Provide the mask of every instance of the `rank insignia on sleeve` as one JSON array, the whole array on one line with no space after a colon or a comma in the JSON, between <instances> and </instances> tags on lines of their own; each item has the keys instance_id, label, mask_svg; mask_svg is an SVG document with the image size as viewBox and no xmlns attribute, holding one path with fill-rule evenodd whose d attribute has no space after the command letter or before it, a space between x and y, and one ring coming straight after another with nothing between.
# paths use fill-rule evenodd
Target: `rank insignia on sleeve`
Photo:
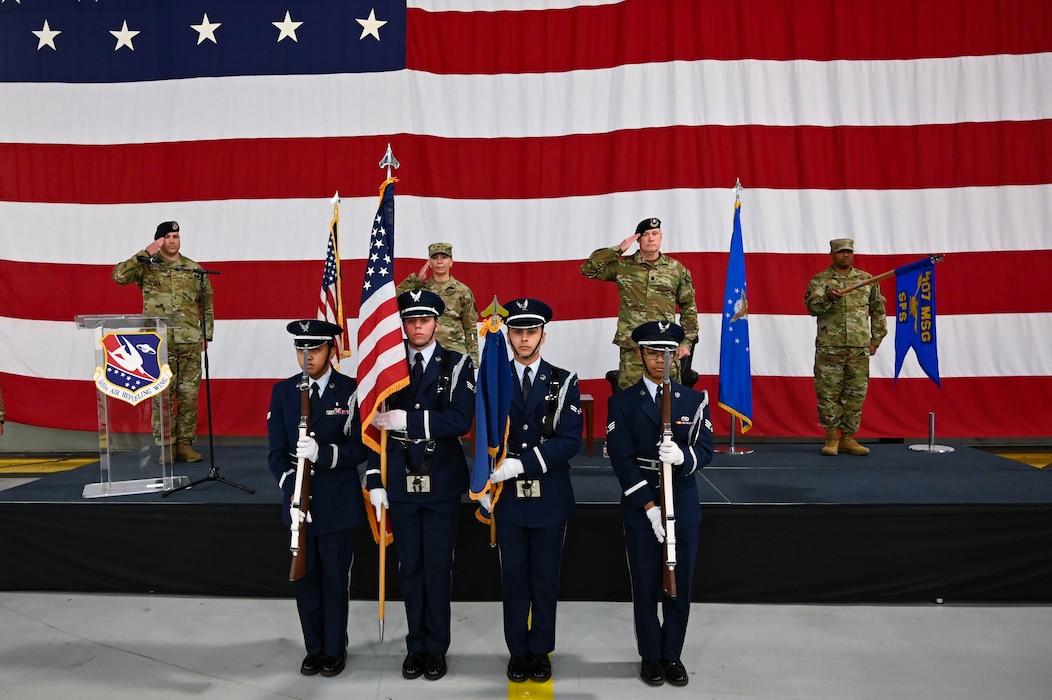
<instances>
[{"instance_id":1,"label":"rank insignia on sleeve","mask_svg":"<svg viewBox=\"0 0 1052 700\"><path fill-rule=\"evenodd\" d=\"M612 421L608 424L607 429L607 433L613 432L616 427L616 421Z\"/></svg>"}]
</instances>

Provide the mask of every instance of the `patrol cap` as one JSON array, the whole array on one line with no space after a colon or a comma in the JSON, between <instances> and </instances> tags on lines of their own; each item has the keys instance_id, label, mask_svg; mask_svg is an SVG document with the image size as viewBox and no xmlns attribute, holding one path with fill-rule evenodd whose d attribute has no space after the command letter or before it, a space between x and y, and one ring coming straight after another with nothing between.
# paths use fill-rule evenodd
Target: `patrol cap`
<instances>
[{"instance_id":1,"label":"patrol cap","mask_svg":"<svg viewBox=\"0 0 1052 700\"><path fill-rule=\"evenodd\" d=\"M637 225L635 233L640 234L648 230L662 227L661 226L661 222L659 218L655 217L651 217L643 220Z\"/></svg>"},{"instance_id":2,"label":"patrol cap","mask_svg":"<svg viewBox=\"0 0 1052 700\"><path fill-rule=\"evenodd\" d=\"M440 242L433 243L428 246L428 252L429 258L439 254L444 254L452 258L452 246L450 243Z\"/></svg>"},{"instance_id":3,"label":"patrol cap","mask_svg":"<svg viewBox=\"0 0 1052 700\"><path fill-rule=\"evenodd\" d=\"M844 250L854 251L854 240L847 238L840 238L838 239L834 239L830 241L830 252L835 253Z\"/></svg>"},{"instance_id":4,"label":"patrol cap","mask_svg":"<svg viewBox=\"0 0 1052 700\"><path fill-rule=\"evenodd\" d=\"M445 304L439 295L426 289L402 292L397 298L398 308L402 319L421 317L440 317L445 309Z\"/></svg>"},{"instance_id":5,"label":"patrol cap","mask_svg":"<svg viewBox=\"0 0 1052 700\"><path fill-rule=\"evenodd\" d=\"M510 312L504 321L509 328L528 328L541 327L551 321L553 313L550 307L543 302L536 299L526 298L520 298L508 302L502 305Z\"/></svg>"},{"instance_id":6,"label":"patrol cap","mask_svg":"<svg viewBox=\"0 0 1052 700\"><path fill-rule=\"evenodd\" d=\"M157 240L172 232L179 232L179 224L175 221L166 221L159 224L156 229L154 237L154 240Z\"/></svg>"},{"instance_id":7,"label":"patrol cap","mask_svg":"<svg viewBox=\"0 0 1052 700\"><path fill-rule=\"evenodd\" d=\"M309 350L317 348L332 340L337 336L343 333L343 329L338 325L326 321L315 319L304 319L289 323L286 330L294 336L294 346L301 350L305 349Z\"/></svg>"},{"instance_id":8,"label":"patrol cap","mask_svg":"<svg viewBox=\"0 0 1052 700\"><path fill-rule=\"evenodd\" d=\"M632 333L632 338L639 346L661 350L677 348L685 336L683 328L675 323L660 321L651 321L638 326Z\"/></svg>"}]
</instances>

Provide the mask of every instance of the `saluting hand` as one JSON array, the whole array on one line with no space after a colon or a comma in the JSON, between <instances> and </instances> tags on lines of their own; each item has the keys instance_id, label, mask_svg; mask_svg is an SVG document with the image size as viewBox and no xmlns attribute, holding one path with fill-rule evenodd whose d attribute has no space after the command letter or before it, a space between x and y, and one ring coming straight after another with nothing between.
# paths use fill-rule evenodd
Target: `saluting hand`
<instances>
[{"instance_id":1,"label":"saluting hand","mask_svg":"<svg viewBox=\"0 0 1052 700\"><path fill-rule=\"evenodd\" d=\"M622 254L626 253L631 247L634 244L638 241L639 234L632 234L621 242L619 246Z\"/></svg>"},{"instance_id":2,"label":"saluting hand","mask_svg":"<svg viewBox=\"0 0 1052 700\"><path fill-rule=\"evenodd\" d=\"M421 280L426 280L430 273L431 269L429 264L429 260L425 260L424 264L417 274L418 278Z\"/></svg>"}]
</instances>

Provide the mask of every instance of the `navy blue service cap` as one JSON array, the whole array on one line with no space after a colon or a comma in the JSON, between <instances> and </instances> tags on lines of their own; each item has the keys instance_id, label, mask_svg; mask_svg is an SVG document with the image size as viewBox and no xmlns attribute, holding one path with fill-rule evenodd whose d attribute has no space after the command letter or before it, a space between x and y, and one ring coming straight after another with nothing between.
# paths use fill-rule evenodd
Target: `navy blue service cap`
<instances>
[{"instance_id":1,"label":"navy blue service cap","mask_svg":"<svg viewBox=\"0 0 1052 700\"><path fill-rule=\"evenodd\" d=\"M397 301L401 319L420 317L439 317L444 313L445 305L440 295L425 289L404 292L398 296Z\"/></svg>"},{"instance_id":2,"label":"navy blue service cap","mask_svg":"<svg viewBox=\"0 0 1052 700\"><path fill-rule=\"evenodd\" d=\"M179 224L175 221L166 221L159 224L156 229L154 237L154 240L157 240L172 232L179 232Z\"/></svg>"},{"instance_id":3,"label":"navy blue service cap","mask_svg":"<svg viewBox=\"0 0 1052 700\"><path fill-rule=\"evenodd\" d=\"M502 305L508 310L508 315L504 321L509 328L531 328L543 326L551 321L553 313L550 307L543 302L536 299L526 298L520 298L508 302Z\"/></svg>"},{"instance_id":4,"label":"navy blue service cap","mask_svg":"<svg viewBox=\"0 0 1052 700\"><path fill-rule=\"evenodd\" d=\"M632 333L632 338L639 346L661 350L677 348L685 336L683 328L675 323L660 321L651 321L638 326Z\"/></svg>"},{"instance_id":5,"label":"navy blue service cap","mask_svg":"<svg viewBox=\"0 0 1052 700\"><path fill-rule=\"evenodd\" d=\"M304 319L289 323L286 330L294 336L294 346L301 350L318 348L343 333L343 329L338 325L326 321L315 319Z\"/></svg>"},{"instance_id":6,"label":"navy blue service cap","mask_svg":"<svg viewBox=\"0 0 1052 700\"><path fill-rule=\"evenodd\" d=\"M651 217L641 221L637 226L635 233L637 234L641 234L650 229L657 229L661 227L661 222L659 218L655 217Z\"/></svg>"}]
</instances>

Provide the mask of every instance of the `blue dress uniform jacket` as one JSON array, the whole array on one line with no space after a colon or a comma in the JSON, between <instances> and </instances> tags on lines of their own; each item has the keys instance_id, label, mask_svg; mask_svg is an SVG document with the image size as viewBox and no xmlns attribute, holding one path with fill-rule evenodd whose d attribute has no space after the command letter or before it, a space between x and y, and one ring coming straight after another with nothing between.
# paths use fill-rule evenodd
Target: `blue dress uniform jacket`
<instances>
[{"instance_id":1,"label":"blue dress uniform jacket","mask_svg":"<svg viewBox=\"0 0 1052 700\"><path fill-rule=\"evenodd\" d=\"M388 408L407 410L407 442L398 440L392 432L387 443L387 489L389 501L418 502L458 499L467 491L469 480L467 461L459 438L470 430L474 414L475 397L474 374L470 358L438 345L418 385L411 384L388 399ZM434 440L434 452L427 466L431 481L431 493L408 493L405 475L423 468L428 440ZM370 490L381 486L378 455L371 452L368 456L367 486ZM438 396L441 370L444 360L449 368L449 382L442 397Z\"/></svg>"},{"instance_id":2,"label":"blue dress uniform jacket","mask_svg":"<svg viewBox=\"0 0 1052 700\"><path fill-rule=\"evenodd\" d=\"M541 358L535 369L536 376L528 403L524 404L518 380L509 413L510 425L507 447L509 454L519 456L525 471L519 479L539 480L542 496L534 499L514 497L515 481L507 481L497 507L500 513L499 521L527 527L539 527L567 521L574 511L575 501L569 474L569 461L579 451L583 424L578 380L576 374L564 373L558 378L553 375L553 367ZM560 404L556 417L556 433L542 444L543 422L549 410L548 397L551 393ZM558 386L551 384L558 379Z\"/></svg>"},{"instance_id":3,"label":"blue dress uniform jacket","mask_svg":"<svg viewBox=\"0 0 1052 700\"><path fill-rule=\"evenodd\" d=\"M458 508L469 483L468 465L459 438L470 430L474 414L475 397L474 374L470 358L437 345L421 379L393 395L388 401L389 407L407 410L407 430L402 440L395 439L396 433L389 434L387 445L387 491L390 504L390 519L407 617L407 651L425 654L445 654L450 643L451 613L451 580ZM423 467L428 442L434 442L434 451L429 463L430 493L415 493L407 490L406 475ZM369 454L367 478L368 489L380 487L379 455ZM448 385L439 397L443 364L449 369Z\"/></svg>"},{"instance_id":4,"label":"blue dress uniform jacket","mask_svg":"<svg viewBox=\"0 0 1052 700\"><path fill-rule=\"evenodd\" d=\"M312 470L309 511L312 522L307 523L307 575L294 585L307 653L339 657L345 652L348 611L349 572L353 558L353 528L365 524L366 515L357 467L365 459L366 451L361 441L361 427L356 402L356 381L335 371L330 372L327 387L320 397L319 408L311 418L310 432L319 444L319 456ZM301 391L298 386L302 375L298 374L274 384L268 417L268 464L284 495L280 512L287 528L291 523L289 508L294 489L296 463L295 454L301 406Z\"/></svg>"},{"instance_id":5,"label":"blue dress uniform jacket","mask_svg":"<svg viewBox=\"0 0 1052 700\"><path fill-rule=\"evenodd\" d=\"M698 544L698 533L702 515L694 472L712 461L713 442L707 392L699 391L671 382L670 401L673 440L684 452L684 464L673 469L673 488L676 520L677 552L676 580L677 598L672 600L663 595L661 582L664 546L657 541L643 507L649 500L660 506L659 472L652 464L640 465L641 460L658 460L657 444L661 438L660 411L642 380L627 389L611 396L608 402L607 448L622 491L621 506L633 593L633 605L638 652L644 661L679 661L686 630ZM657 616L657 605L662 605L662 623Z\"/></svg>"},{"instance_id":6,"label":"blue dress uniform jacket","mask_svg":"<svg viewBox=\"0 0 1052 700\"><path fill-rule=\"evenodd\" d=\"M500 555L505 639L512 656L545 655L554 650L560 567L567 519L574 513L575 501L569 473L569 461L579 450L583 424L577 375L554 368L542 359L533 366L536 376L528 401L524 402L520 385L517 380L510 409L509 454L518 455L525 472L516 479L506 481L494 510ZM541 496L534 498L516 498L517 482L533 480L533 490L539 486ZM556 407L554 435L541 442L552 404Z\"/></svg>"}]
</instances>

